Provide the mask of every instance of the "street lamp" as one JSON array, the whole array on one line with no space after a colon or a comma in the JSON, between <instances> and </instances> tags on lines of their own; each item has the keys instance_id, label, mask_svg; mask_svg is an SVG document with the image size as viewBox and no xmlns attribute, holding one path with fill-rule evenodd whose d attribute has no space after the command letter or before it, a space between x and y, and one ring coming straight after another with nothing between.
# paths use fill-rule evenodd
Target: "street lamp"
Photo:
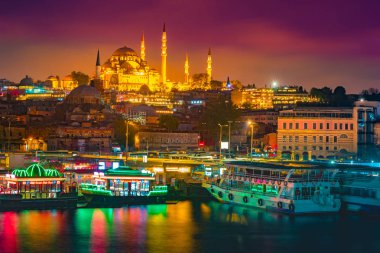
<instances>
[{"instance_id":1,"label":"street lamp","mask_svg":"<svg viewBox=\"0 0 380 253\"><path fill-rule=\"evenodd\" d=\"M219 145L220 143L219 148L219 159L221 159L222 142L222 130L224 126L228 126L226 125L221 125L219 122L218 125L220 128Z\"/></svg>"},{"instance_id":2,"label":"street lamp","mask_svg":"<svg viewBox=\"0 0 380 253\"><path fill-rule=\"evenodd\" d=\"M250 155L252 161L252 156L253 140L253 125L254 123L250 121L248 121L248 125L251 127L251 131L250 146Z\"/></svg>"},{"instance_id":3,"label":"street lamp","mask_svg":"<svg viewBox=\"0 0 380 253\"><path fill-rule=\"evenodd\" d=\"M230 157L228 158L231 158L231 125L232 121L228 121L228 128L229 126L228 131L228 149L229 155Z\"/></svg>"}]
</instances>

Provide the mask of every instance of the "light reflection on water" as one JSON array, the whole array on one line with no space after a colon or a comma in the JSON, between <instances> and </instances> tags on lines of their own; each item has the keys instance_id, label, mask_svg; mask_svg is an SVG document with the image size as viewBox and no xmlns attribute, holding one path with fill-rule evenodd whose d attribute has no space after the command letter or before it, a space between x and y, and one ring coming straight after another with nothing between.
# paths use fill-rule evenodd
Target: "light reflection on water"
<instances>
[{"instance_id":1,"label":"light reflection on water","mask_svg":"<svg viewBox=\"0 0 380 253\"><path fill-rule=\"evenodd\" d=\"M172 205L162 205L136 206L127 208L81 209L70 211L28 211L0 213L0 252L87 252L91 253L120 252L179 252L183 253L194 252L291 252L380 252L380 239L378 232L380 225L380 218L354 215L299 216L295 217L213 202L204 203L187 201Z\"/></svg>"}]
</instances>

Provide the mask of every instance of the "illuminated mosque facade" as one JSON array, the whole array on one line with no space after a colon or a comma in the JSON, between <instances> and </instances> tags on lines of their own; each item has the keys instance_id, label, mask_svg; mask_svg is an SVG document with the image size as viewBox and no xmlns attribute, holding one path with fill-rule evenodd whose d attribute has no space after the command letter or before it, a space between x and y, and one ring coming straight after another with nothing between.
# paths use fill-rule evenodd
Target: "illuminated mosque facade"
<instances>
[{"instance_id":1,"label":"illuminated mosque facade","mask_svg":"<svg viewBox=\"0 0 380 253\"><path fill-rule=\"evenodd\" d=\"M152 92L164 92L169 91L173 88L180 90L188 90L192 88L189 70L189 62L187 54L186 54L184 71L185 77L183 81L178 83L174 83L167 80L167 58L168 54L166 29L164 23L161 44L161 72L148 65L146 57L144 33L141 38L140 52L140 56L131 48L125 46L117 49L105 63L101 64L100 61L99 50L98 52L96 64L96 79L100 80L104 90L112 90L120 92L135 91L133 92L147 91L148 89ZM207 67L206 72L208 76L207 82L210 83L212 79L211 75L212 71L211 51L209 50L207 61Z\"/></svg>"}]
</instances>

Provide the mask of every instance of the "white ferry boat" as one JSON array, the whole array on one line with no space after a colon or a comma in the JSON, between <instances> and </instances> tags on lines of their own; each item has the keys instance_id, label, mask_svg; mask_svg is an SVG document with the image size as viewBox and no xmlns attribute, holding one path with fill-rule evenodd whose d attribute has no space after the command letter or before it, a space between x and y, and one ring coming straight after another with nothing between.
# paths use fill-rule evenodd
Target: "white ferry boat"
<instances>
[{"instance_id":1,"label":"white ferry boat","mask_svg":"<svg viewBox=\"0 0 380 253\"><path fill-rule=\"evenodd\" d=\"M348 169L343 171L338 175L341 179L342 185L341 193L342 201L342 209L347 211L368 212L375 212L380 213L380 171L370 170L354 170Z\"/></svg>"},{"instance_id":2,"label":"white ferry boat","mask_svg":"<svg viewBox=\"0 0 380 253\"><path fill-rule=\"evenodd\" d=\"M227 169L220 179L210 182L204 182L203 186L218 200L225 203L237 204L250 207L255 207L267 210L297 214L336 212L340 211L341 202L339 196L339 183L336 177L338 169L323 169L318 166L314 167L310 165L290 164L275 164L244 162L226 163Z\"/></svg>"}]
</instances>

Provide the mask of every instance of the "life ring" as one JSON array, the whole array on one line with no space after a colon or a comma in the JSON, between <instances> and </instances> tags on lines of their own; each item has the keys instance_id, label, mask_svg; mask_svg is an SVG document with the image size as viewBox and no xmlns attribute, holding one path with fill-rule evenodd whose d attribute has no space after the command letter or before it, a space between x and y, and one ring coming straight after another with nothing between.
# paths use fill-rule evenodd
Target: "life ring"
<instances>
[{"instance_id":1,"label":"life ring","mask_svg":"<svg viewBox=\"0 0 380 253\"><path fill-rule=\"evenodd\" d=\"M243 202L246 203L248 202L248 197L246 196L243 197Z\"/></svg>"},{"instance_id":2,"label":"life ring","mask_svg":"<svg viewBox=\"0 0 380 253\"><path fill-rule=\"evenodd\" d=\"M233 194L229 193L228 198L228 199L232 201L234 198Z\"/></svg>"},{"instance_id":3,"label":"life ring","mask_svg":"<svg viewBox=\"0 0 380 253\"><path fill-rule=\"evenodd\" d=\"M290 211L294 212L295 208L294 204L290 203L292 204L289 204L289 209Z\"/></svg>"},{"instance_id":4,"label":"life ring","mask_svg":"<svg viewBox=\"0 0 380 253\"><path fill-rule=\"evenodd\" d=\"M278 202L277 205L278 208L282 209L283 205L283 203L282 202Z\"/></svg>"},{"instance_id":5,"label":"life ring","mask_svg":"<svg viewBox=\"0 0 380 253\"><path fill-rule=\"evenodd\" d=\"M221 199L223 197L223 193L220 191L219 190L218 195Z\"/></svg>"},{"instance_id":6,"label":"life ring","mask_svg":"<svg viewBox=\"0 0 380 253\"><path fill-rule=\"evenodd\" d=\"M262 199L258 199L258 205L261 206L263 205L263 200Z\"/></svg>"}]
</instances>

